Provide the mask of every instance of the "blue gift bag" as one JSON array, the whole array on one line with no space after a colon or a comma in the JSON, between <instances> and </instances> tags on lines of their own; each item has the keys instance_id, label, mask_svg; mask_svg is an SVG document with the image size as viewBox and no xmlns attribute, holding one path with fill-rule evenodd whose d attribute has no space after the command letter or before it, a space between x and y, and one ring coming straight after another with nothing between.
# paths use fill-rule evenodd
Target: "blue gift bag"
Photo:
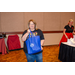
<instances>
[{"instance_id":1,"label":"blue gift bag","mask_svg":"<svg viewBox=\"0 0 75 75\"><path fill-rule=\"evenodd\" d=\"M28 52L28 54L33 54L41 51L41 47L40 36L33 36L31 31L30 30L31 34L31 36L29 33L29 38L25 41L26 43L27 48Z\"/></svg>"}]
</instances>

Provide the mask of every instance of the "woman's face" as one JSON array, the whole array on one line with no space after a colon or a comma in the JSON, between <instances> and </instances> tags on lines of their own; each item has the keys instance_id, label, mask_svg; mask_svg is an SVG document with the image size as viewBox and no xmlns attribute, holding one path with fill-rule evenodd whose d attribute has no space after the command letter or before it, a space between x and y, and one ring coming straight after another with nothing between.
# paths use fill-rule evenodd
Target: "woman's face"
<instances>
[{"instance_id":1,"label":"woman's face","mask_svg":"<svg viewBox=\"0 0 75 75\"><path fill-rule=\"evenodd\" d=\"M72 25L73 23L73 21L70 21L69 24Z\"/></svg>"},{"instance_id":2,"label":"woman's face","mask_svg":"<svg viewBox=\"0 0 75 75\"><path fill-rule=\"evenodd\" d=\"M30 30L31 29L35 29L35 24L31 21L29 25Z\"/></svg>"}]
</instances>

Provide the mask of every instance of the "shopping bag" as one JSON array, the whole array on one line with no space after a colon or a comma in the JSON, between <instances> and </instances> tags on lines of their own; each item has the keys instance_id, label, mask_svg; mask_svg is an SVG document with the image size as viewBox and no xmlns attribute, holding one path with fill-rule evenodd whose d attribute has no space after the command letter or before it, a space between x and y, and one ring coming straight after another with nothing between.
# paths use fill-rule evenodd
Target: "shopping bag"
<instances>
[{"instance_id":1,"label":"shopping bag","mask_svg":"<svg viewBox=\"0 0 75 75\"><path fill-rule=\"evenodd\" d=\"M41 51L41 47L40 36L39 35L35 36L33 36L33 34L30 30L31 36L29 33L29 38L25 41L26 43L27 48L28 52L28 54L33 54Z\"/></svg>"}]
</instances>

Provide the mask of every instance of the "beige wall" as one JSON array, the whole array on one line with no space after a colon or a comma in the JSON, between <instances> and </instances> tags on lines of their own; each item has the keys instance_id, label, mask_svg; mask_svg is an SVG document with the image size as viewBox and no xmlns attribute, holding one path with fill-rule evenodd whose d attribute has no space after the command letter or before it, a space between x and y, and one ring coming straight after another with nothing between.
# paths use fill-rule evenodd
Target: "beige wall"
<instances>
[{"instance_id":1,"label":"beige wall","mask_svg":"<svg viewBox=\"0 0 75 75\"><path fill-rule=\"evenodd\" d=\"M69 19L71 19L71 17L74 21L75 22L75 12L0 12L0 33L1 31L4 32L18 32L23 31L28 28L28 24L27 26L28 20L33 19L35 20L37 24L37 28L39 28L44 31L58 31L63 30L64 26L68 23ZM75 27L75 23L73 24Z\"/></svg>"},{"instance_id":2,"label":"beige wall","mask_svg":"<svg viewBox=\"0 0 75 75\"><path fill-rule=\"evenodd\" d=\"M68 24L69 19L73 19L74 21L73 25L75 26L75 12L61 12L61 16L60 20L61 18L60 25L60 29L62 30L66 24Z\"/></svg>"},{"instance_id":3,"label":"beige wall","mask_svg":"<svg viewBox=\"0 0 75 75\"><path fill-rule=\"evenodd\" d=\"M44 22L43 20L44 24L44 30L47 31L59 31L60 29L60 12L52 12L48 13L50 12L45 12L44 15Z\"/></svg>"},{"instance_id":4,"label":"beige wall","mask_svg":"<svg viewBox=\"0 0 75 75\"><path fill-rule=\"evenodd\" d=\"M2 32L9 32L22 31L24 30L24 16L22 12L1 12L1 22Z\"/></svg>"},{"instance_id":5,"label":"beige wall","mask_svg":"<svg viewBox=\"0 0 75 75\"><path fill-rule=\"evenodd\" d=\"M1 25L1 12L0 15L0 32L2 31L1 28L2 30Z\"/></svg>"}]
</instances>

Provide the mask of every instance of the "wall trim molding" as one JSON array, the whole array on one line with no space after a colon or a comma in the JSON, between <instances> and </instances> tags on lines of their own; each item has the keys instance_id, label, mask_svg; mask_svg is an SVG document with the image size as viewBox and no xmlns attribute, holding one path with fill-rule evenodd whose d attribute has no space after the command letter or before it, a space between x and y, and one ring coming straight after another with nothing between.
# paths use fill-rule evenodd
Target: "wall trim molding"
<instances>
[{"instance_id":1,"label":"wall trim molding","mask_svg":"<svg viewBox=\"0 0 75 75\"><path fill-rule=\"evenodd\" d=\"M23 32L0 32L0 34L5 34L3 33L8 34L23 34ZM63 33L63 31L43 31L43 33Z\"/></svg>"},{"instance_id":2,"label":"wall trim molding","mask_svg":"<svg viewBox=\"0 0 75 75\"><path fill-rule=\"evenodd\" d=\"M63 31L43 31L43 33L63 33Z\"/></svg>"}]
</instances>

